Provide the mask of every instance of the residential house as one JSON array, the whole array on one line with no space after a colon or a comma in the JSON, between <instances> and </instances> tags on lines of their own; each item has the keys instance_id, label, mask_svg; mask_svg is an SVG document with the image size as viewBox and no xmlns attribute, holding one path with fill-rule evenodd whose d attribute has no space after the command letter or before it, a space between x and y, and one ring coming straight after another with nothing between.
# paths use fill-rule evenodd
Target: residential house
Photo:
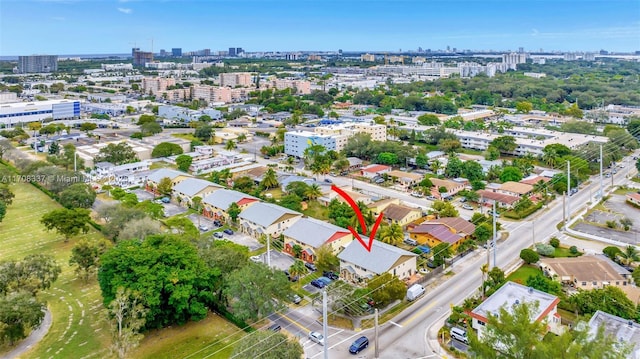
<instances>
[{"instance_id":1,"label":"residential house","mask_svg":"<svg viewBox=\"0 0 640 359\"><path fill-rule=\"evenodd\" d=\"M415 226L409 226L408 230L410 238L414 239L420 244L425 244L431 247L434 247L441 243L449 243L454 250L466 239L470 238L476 229L474 224L460 217L446 217L438 219L429 220Z\"/></svg>"},{"instance_id":2,"label":"residential house","mask_svg":"<svg viewBox=\"0 0 640 359\"><path fill-rule=\"evenodd\" d=\"M373 179L375 177L382 176L382 175L391 171L391 166L384 165L378 164L372 164L367 166L360 169L360 175L369 179Z\"/></svg>"},{"instance_id":3,"label":"residential house","mask_svg":"<svg viewBox=\"0 0 640 359\"><path fill-rule=\"evenodd\" d=\"M426 156L429 162L434 160L442 158L446 156L446 153L443 151L431 151L427 153Z\"/></svg>"},{"instance_id":4,"label":"residential house","mask_svg":"<svg viewBox=\"0 0 640 359\"><path fill-rule=\"evenodd\" d=\"M537 175L532 175L526 178L525 178L518 182L528 184L533 186L542 180L545 184L546 183L552 179L550 178Z\"/></svg>"},{"instance_id":5,"label":"residential house","mask_svg":"<svg viewBox=\"0 0 640 359\"><path fill-rule=\"evenodd\" d=\"M345 199L335 191L331 190L331 187L320 187L324 190L322 196L317 199L320 203L324 205L328 205L333 199L337 199L338 201L348 203ZM351 191L344 188L341 188L343 192L349 196L355 203L361 202L367 205L371 204L372 200L370 196L359 192Z\"/></svg>"},{"instance_id":6,"label":"residential house","mask_svg":"<svg viewBox=\"0 0 640 359\"><path fill-rule=\"evenodd\" d=\"M360 169L362 167L363 161L360 159L356 157L347 157L347 159L349 162L349 171L352 171Z\"/></svg>"},{"instance_id":7,"label":"residential house","mask_svg":"<svg viewBox=\"0 0 640 359\"><path fill-rule=\"evenodd\" d=\"M388 199L379 200L370 204L367 206L369 210L373 213L373 215L377 217L381 212L391 204L400 205L400 200L397 198L386 198Z\"/></svg>"},{"instance_id":8,"label":"residential house","mask_svg":"<svg viewBox=\"0 0 640 359\"><path fill-rule=\"evenodd\" d=\"M383 210L383 216L384 220L391 224L397 224L404 228L405 227L422 216L422 212L420 209L392 203L387 206Z\"/></svg>"},{"instance_id":9,"label":"residential house","mask_svg":"<svg viewBox=\"0 0 640 359\"><path fill-rule=\"evenodd\" d=\"M602 311L598 310L593 315L588 323L589 329L589 334L591 338L595 337L600 327L604 327L604 334L610 336L620 344L624 344L631 345L631 351L626 357L630 359L640 359L640 324ZM614 350L618 349L615 346Z\"/></svg>"},{"instance_id":10,"label":"residential house","mask_svg":"<svg viewBox=\"0 0 640 359\"><path fill-rule=\"evenodd\" d=\"M253 164L247 166L231 169L230 171L233 180L238 178L247 176L252 179L257 183L263 179L264 175L268 170L269 168L260 164Z\"/></svg>"},{"instance_id":11,"label":"residential house","mask_svg":"<svg viewBox=\"0 0 640 359\"><path fill-rule=\"evenodd\" d=\"M259 202L242 211L239 216L240 226L242 232L257 238L264 234L273 237L277 237L297 221L302 218L302 214L274 204Z\"/></svg>"},{"instance_id":12,"label":"residential house","mask_svg":"<svg viewBox=\"0 0 640 359\"><path fill-rule=\"evenodd\" d=\"M173 186L173 196L180 205L190 207L193 203L193 198L198 197L202 200L209 194L217 190L223 189L224 187L206 180L195 178L188 178Z\"/></svg>"},{"instance_id":13,"label":"residential house","mask_svg":"<svg viewBox=\"0 0 640 359\"><path fill-rule=\"evenodd\" d=\"M307 262L314 262L316 259L315 253L317 249L324 245L329 246L335 255L342 250L353 240L353 236L349 230L334 225L327 222L311 218L302 218L296 222L283 232L284 236L284 252L285 252L295 257L295 252L294 248L296 245L302 248L299 257L300 259Z\"/></svg>"},{"instance_id":14,"label":"residential house","mask_svg":"<svg viewBox=\"0 0 640 359\"><path fill-rule=\"evenodd\" d=\"M599 288L606 286L614 286L622 288L631 284L630 278L623 277L624 273L620 273L620 269L630 275L631 274L619 265L617 269L612 266L610 260L596 256L583 255L585 256L570 258L540 258L539 266L547 276L576 288L587 290Z\"/></svg>"},{"instance_id":15,"label":"residential house","mask_svg":"<svg viewBox=\"0 0 640 359\"><path fill-rule=\"evenodd\" d=\"M446 179L430 178L433 185L431 191L432 195L439 199L451 198L461 191L465 188L465 182L459 182ZM446 192L440 192L440 190L443 186L446 190Z\"/></svg>"},{"instance_id":16,"label":"residential house","mask_svg":"<svg viewBox=\"0 0 640 359\"><path fill-rule=\"evenodd\" d=\"M626 196L626 200L630 203L637 206L640 206L640 194L635 192L631 192L633 193L628 193Z\"/></svg>"},{"instance_id":17,"label":"residential house","mask_svg":"<svg viewBox=\"0 0 640 359\"><path fill-rule=\"evenodd\" d=\"M371 279L375 276L385 273L389 273L403 280L407 279L416 273L416 261L417 255L394 246L386 244L380 241L373 240L370 252L358 241L352 241L338 256L340 263L340 275L344 280L356 283L362 282ZM363 235L363 239L366 243L369 239Z\"/></svg>"},{"instance_id":18,"label":"residential house","mask_svg":"<svg viewBox=\"0 0 640 359\"><path fill-rule=\"evenodd\" d=\"M225 189L220 189L211 193L203 198L203 216L213 219L228 221L229 217L227 211L229 207L232 203L236 203L241 210L245 210L252 205L259 202L259 199L241 192Z\"/></svg>"},{"instance_id":19,"label":"residential house","mask_svg":"<svg viewBox=\"0 0 640 359\"><path fill-rule=\"evenodd\" d=\"M405 171L392 170L387 173L388 176L392 178L397 185L399 185L402 190L408 190L412 187L418 184L422 179L423 175L415 173L403 172Z\"/></svg>"},{"instance_id":20,"label":"residential house","mask_svg":"<svg viewBox=\"0 0 640 359\"><path fill-rule=\"evenodd\" d=\"M165 168L161 168L153 172L146 177L145 184L145 190L153 193L157 196L159 193L157 188L163 178L169 178L172 184L172 188L181 182L189 178L194 177L184 172Z\"/></svg>"},{"instance_id":21,"label":"residential house","mask_svg":"<svg viewBox=\"0 0 640 359\"><path fill-rule=\"evenodd\" d=\"M531 317L538 321L545 321L548 330L557 334L560 326L560 317L557 311L557 305L560 301L559 297L514 282L508 281L492 295L470 312L468 313L472 318L472 328L476 330L479 338L483 337L484 331L489 315L497 315L500 308L505 308L508 312L512 312L514 305L526 303L530 306L533 312Z\"/></svg>"},{"instance_id":22,"label":"residential house","mask_svg":"<svg viewBox=\"0 0 640 359\"><path fill-rule=\"evenodd\" d=\"M478 190L477 192L480 197L480 201L481 205L492 206L495 201L497 207L512 208L514 204L520 200L520 197L513 196L505 194L495 192L488 190Z\"/></svg>"},{"instance_id":23,"label":"residential house","mask_svg":"<svg viewBox=\"0 0 640 359\"><path fill-rule=\"evenodd\" d=\"M519 182L509 181L503 183L497 191L499 193L521 198L528 196L532 193L533 189L533 185Z\"/></svg>"}]
</instances>

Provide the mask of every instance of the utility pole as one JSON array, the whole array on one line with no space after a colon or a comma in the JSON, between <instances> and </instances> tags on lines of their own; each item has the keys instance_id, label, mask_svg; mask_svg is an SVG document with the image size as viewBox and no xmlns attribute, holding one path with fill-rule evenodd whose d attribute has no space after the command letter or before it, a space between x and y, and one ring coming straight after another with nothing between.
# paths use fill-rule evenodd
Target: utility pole
<instances>
[{"instance_id":1,"label":"utility pole","mask_svg":"<svg viewBox=\"0 0 640 359\"><path fill-rule=\"evenodd\" d=\"M535 248L535 220L532 220L532 243Z\"/></svg>"},{"instance_id":2,"label":"utility pole","mask_svg":"<svg viewBox=\"0 0 640 359\"><path fill-rule=\"evenodd\" d=\"M374 354L374 358L379 358L379 340L378 342L379 334L379 326L378 322L379 318L379 313L377 307L375 310L375 320L374 318L375 326L374 343L375 347Z\"/></svg>"},{"instance_id":3,"label":"utility pole","mask_svg":"<svg viewBox=\"0 0 640 359\"><path fill-rule=\"evenodd\" d=\"M604 195L603 188L603 147L604 146L600 145L600 197L601 199Z\"/></svg>"},{"instance_id":4,"label":"utility pole","mask_svg":"<svg viewBox=\"0 0 640 359\"><path fill-rule=\"evenodd\" d=\"M497 265L497 242L496 244L497 233L496 226L497 228L496 217L497 219L496 206L496 201L494 201L493 204L493 243L494 263L494 267L498 266Z\"/></svg>"},{"instance_id":5,"label":"utility pole","mask_svg":"<svg viewBox=\"0 0 640 359\"><path fill-rule=\"evenodd\" d=\"M74 149L74 172L77 172L77 153Z\"/></svg>"},{"instance_id":6,"label":"utility pole","mask_svg":"<svg viewBox=\"0 0 640 359\"><path fill-rule=\"evenodd\" d=\"M270 236L271 235L267 234L267 263L268 267L271 267L271 263L270 248Z\"/></svg>"},{"instance_id":7,"label":"utility pole","mask_svg":"<svg viewBox=\"0 0 640 359\"><path fill-rule=\"evenodd\" d=\"M566 202L567 210L567 222L569 221L571 216L570 203L571 190L570 171L570 161L567 161L567 198Z\"/></svg>"},{"instance_id":8,"label":"utility pole","mask_svg":"<svg viewBox=\"0 0 640 359\"><path fill-rule=\"evenodd\" d=\"M327 307L327 296L326 289L323 289L323 328L324 345L323 347L324 355L324 359L328 359L329 358L328 353L329 346L328 339L328 327L327 320L328 322Z\"/></svg>"},{"instance_id":9,"label":"utility pole","mask_svg":"<svg viewBox=\"0 0 640 359\"><path fill-rule=\"evenodd\" d=\"M564 229L566 230L567 219L566 218L566 204L565 206L566 198L566 192L563 192L563 213Z\"/></svg>"}]
</instances>

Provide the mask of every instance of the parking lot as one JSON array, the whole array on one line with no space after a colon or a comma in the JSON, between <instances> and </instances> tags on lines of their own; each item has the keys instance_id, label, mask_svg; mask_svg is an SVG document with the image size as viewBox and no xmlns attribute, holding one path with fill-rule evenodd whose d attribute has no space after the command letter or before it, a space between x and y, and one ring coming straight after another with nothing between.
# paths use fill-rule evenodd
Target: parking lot
<instances>
[{"instance_id":1,"label":"parking lot","mask_svg":"<svg viewBox=\"0 0 640 359\"><path fill-rule=\"evenodd\" d=\"M270 257L271 267L281 270L287 270L294 263L295 259L290 256L275 250L270 250ZM262 262L266 264L267 262L267 254L266 252L259 256Z\"/></svg>"},{"instance_id":2,"label":"parking lot","mask_svg":"<svg viewBox=\"0 0 640 359\"><path fill-rule=\"evenodd\" d=\"M608 200L604 204L605 210L594 210L585 216L585 221L577 223L573 228L574 230L630 244L638 244L640 231L640 212L629 204L626 203L625 195L617 194L612 194ZM623 231L618 220L625 218L631 219L633 223L629 231ZM615 221L620 227L617 229L611 229L606 227L606 221Z\"/></svg>"},{"instance_id":3,"label":"parking lot","mask_svg":"<svg viewBox=\"0 0 640 359\"><path fill-rule=\"evenodd\" d=\"M139 201L152 200L154 200L154 194L144 190L145 189L137 189L130 191L136 195Z\"/></svg>"}]
</instances>

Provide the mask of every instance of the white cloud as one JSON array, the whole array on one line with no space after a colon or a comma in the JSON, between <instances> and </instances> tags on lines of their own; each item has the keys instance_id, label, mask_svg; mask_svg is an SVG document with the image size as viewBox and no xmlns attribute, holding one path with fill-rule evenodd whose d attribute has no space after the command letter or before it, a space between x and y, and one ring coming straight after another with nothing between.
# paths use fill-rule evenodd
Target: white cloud
<instances>
[{"instance_id":1,"label":"white cloud","mask_svg":"<svg viewBox=\"0 0 640 359\"><path fill-rule=\"evenodd\" d=\"M117 8L117 10L125 14L131 14L133 10L130 8L119 8L121 7Z\"/></svg>"}]
</instances>

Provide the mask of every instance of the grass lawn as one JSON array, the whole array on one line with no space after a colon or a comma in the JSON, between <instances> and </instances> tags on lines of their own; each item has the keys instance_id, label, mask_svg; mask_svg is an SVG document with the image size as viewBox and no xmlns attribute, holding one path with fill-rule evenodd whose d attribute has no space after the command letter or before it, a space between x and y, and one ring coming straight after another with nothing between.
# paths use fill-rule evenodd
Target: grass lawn
<instances>
[{"instance_id":1,"label":"grass lawn","mask_svg":"<svg viewBox=\"0 0 640 359\"><path fill-rule=\"evenodd\" d=\"M525 264L506 278L508 282L509 281L515 282L520 284L525 285L527 279L531 276L533 276L538 273L543 273L540 269L534 266Z\"/></svg>"},{"instance_id":2,"label":"grass lawn","mask_svg":"<svg viewBox=\"0 0 640 359\"><path fill-rule=\"evenodd\" d=\"M328 207L324 206L317 201L309 201L307 209L302 211L306 215L314 218L320 220L329 220L328 213Z\"/></svg>"},{"instance_id":3,"label":"grass lawn","mask_svg":"<svg viewBox=\"0 0 640 359\"><path fill-rule=\"evenodd\" d=\"M187 133L173 133L172 136L188 140L192 141L195 140L200 140L193 135L195 134Z\"/></svg>"},{"instance_id":4,"label":"grass lawn","mask_svg":"<svg viewBox=\"0 0 640 359\"><path fill-rule=\"evenodd\" d=\"M168 168L172 169L177 170L177 165L174 165L170 163L162 161L156 161L158 162L153 162L150 166L150 168L151 170L163 168Z\"/></svg>"},{"instance_id":5,"label":"grass lawn","mask_svg":"<svg viewBox=\"0 0 640 359\"><path fill-rule=\"evenodd\" d=\"M109 357L108 347L110 340L107 324L101 319L102 305L102 298L95 278L87 283L77 279L73 270L68 264L71 250L76 241L82 238L96 239L102 236L92 228L87 234L78 236L65 243L62 237L54 232L47 232L40 222L41 215L61 207L31 184L15 184L10 187L15 194L13 204L8 208L6 216L0 225L0 260L23 258L30 254L47 253L53 255L61 266L62 271L58 279L51 288L39 294L40 299L46 301L53 318L52 326L43 340L22 357L29 358L102 358Z\"/></svg>"},{"instance_id":6,"label":"grass lawn","mask_svg":"<svg viewBox=\"0 0 640 359\"><path fill-rule=\"evenodd\" d=\"M564 257L577 257L581 255L583 254L579 252L576 254L572 254L569 249L570 248L562 247L558 247L556 248L555 249L554 256L555 258Z\"/></svg>"},{"instance_id":7,"label":"grass lawn","mask_svg":"<svg viewBox=\"0 0 640 359\"><path fill-rule=\"evenodd\" d=\"M278 199L282 198L284 194L282 190L278 187L276 188L275 188L264 191L263 195L271 194L272 198L277 199Z\"/></svg>"},{"instance_id":8,"label":"grass lawn","mask_svg":"<svg viewBox=\"0 0 640 359\"><path fill-rule=\"evenodd\" d=\"M155 330L146 334L140 346L132 353L132 357L141 358L214 358L224 359L230 357L235 345L246 333L220 316L210 313L206 318L198 322L190 322L182 326L174 326L160 330Z\"/></svg>"}]
</instances>

